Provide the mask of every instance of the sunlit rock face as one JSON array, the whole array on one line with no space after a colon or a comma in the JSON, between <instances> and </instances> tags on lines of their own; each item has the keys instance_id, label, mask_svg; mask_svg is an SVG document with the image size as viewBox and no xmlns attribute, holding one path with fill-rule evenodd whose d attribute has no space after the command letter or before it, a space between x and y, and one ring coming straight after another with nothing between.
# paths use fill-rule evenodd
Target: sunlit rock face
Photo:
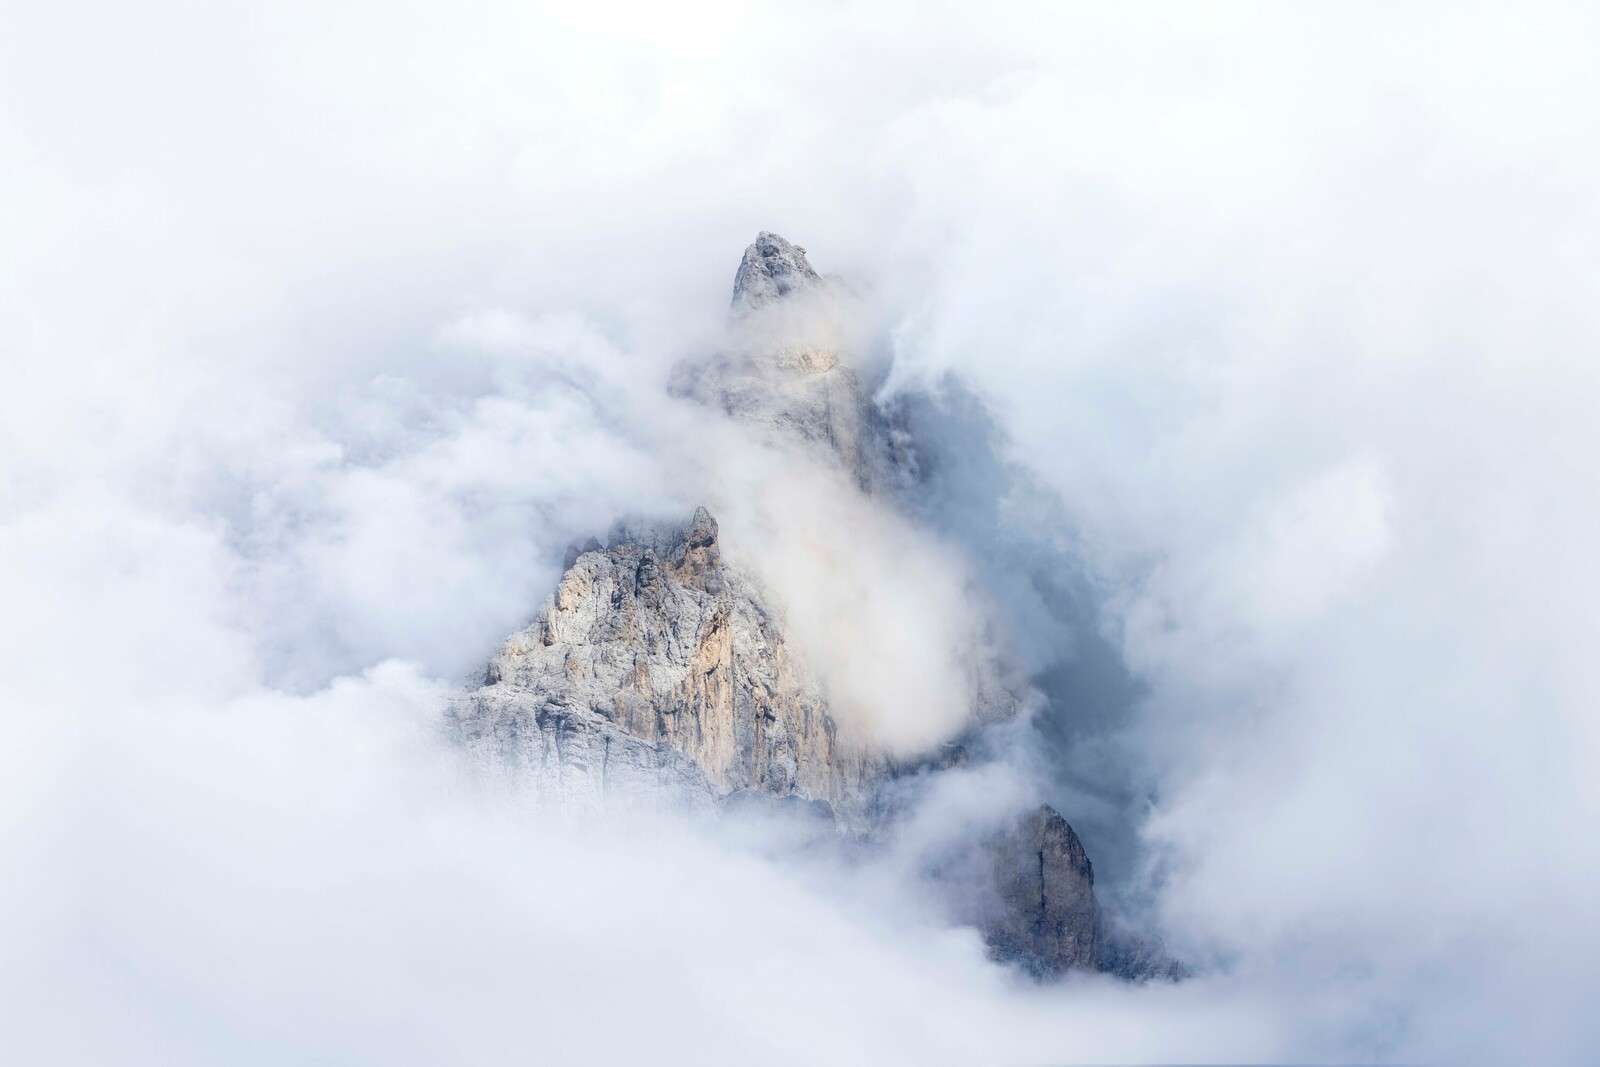
<instances>
[{"instance_id":1,"label":"sunlit rock face","mask_svg":"<svg viewBox=\"0 0 1600 1067\"><path fill-rule=\"evenodd\" d=\"M566 807L600 804L612 792L629 801L654 793L695 803L744 791L825 803L846 826L864 827L873 784L885 771L887 761L838 731L818 685L751 581L721 558L716 520L702 507L683 528L616 529L608 547L593 546L578 554L534 623L508 640L488 664L484 687L456 704L451 714L462 739L523 769L535 787Z\"/></svg>"},{"instance_id":2,"label":"sunlit rock face","mask_svg":"<svg viewBox=\"0 0 1600 1067\"><path fill-rule=\"evenodd\" d=\"M726 557L716 519L702 507L684 524L617 525L604 545L594 541L572 550L560 582L528 627L512 635L488 662L482 686L453 700L447 718L457 740L544 805L567 812L668 805L707 812L757 806L802 813L868 844L897 832L886 788L899 776L967 758L960 741L914 760L898 759L861 732L842 730L814 668L817 650L800 647L780 608L756 580ZM764 232L746 249L734 282L729 349L678 369L672 388L749 426L758 436L848 471L866 501L888 456L883 429L844 355L838 286L813 270L803 248ZM1059 813L1043 806L954 845L955 861L946 873L953 919L979 927L995 955L1043 977L1101 965L1102 948L1092 869L1079 839ZM970 729L1015 716L1023 705L983 650L989 681L973 689Z\"/></svg>"}]
</instances>

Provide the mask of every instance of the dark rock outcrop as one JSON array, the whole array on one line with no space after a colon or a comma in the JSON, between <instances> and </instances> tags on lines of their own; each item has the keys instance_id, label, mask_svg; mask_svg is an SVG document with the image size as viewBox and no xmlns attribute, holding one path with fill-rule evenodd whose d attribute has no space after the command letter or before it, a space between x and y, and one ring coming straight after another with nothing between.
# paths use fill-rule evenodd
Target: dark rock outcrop
<instances>
[{"instance_id":1,"label":"dark rock outcrop","mask_svg":"<svg viewBox=\"0 0 1600 1067\"><path fill-rule=\"evenodd\" d=\"M1059 812L1042 805L1006 827L988 845L994 896L980 922L989 946L998 958L1016 961L1038 976L1053 976L1075 969L1097 969L1101 962L1101 920L1095 895L1093 867L1079 838Z\"/></svg>"},{"instance_id":2,"label":"dark rock outcrop","mask_svg":"<svg viewBox=\"0 0 1600 1067\"><path fill-rule=\"evenodd\" d=\"M746 250L737 273L732 299L733 315L725 348L702 359L685 362L675 372L670 390L731 416L772 440L807 446L824 459L838 462L866 488L887 444L876 440L871 406L857 371L842 357L847 330L841 291L811 267L803 248L765 231Z\"/></svg>"}]
</instances>

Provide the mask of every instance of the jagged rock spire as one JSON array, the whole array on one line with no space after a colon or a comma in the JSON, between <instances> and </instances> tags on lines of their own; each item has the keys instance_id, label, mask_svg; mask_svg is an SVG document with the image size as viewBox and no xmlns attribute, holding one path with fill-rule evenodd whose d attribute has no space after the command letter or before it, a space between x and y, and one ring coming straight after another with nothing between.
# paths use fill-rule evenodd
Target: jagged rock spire
<instances>
[{"instance_id":1,"label":"jagged rock spire","mask_svg":"<svg viewBox=\"0 0 1600 1067\"><path fill-rule=\"evenodd\" d=\"M821 446L819 452L833 454L865 489L870 480L869 449L875 457L882 450L873 433L866 392L854 370L843 359L848 290L820 274L809 264L805 249L772 232L762 231L745 249L736 274L727 347L679 364L669 386L675 395L693 398L744 422L760 427L770 440Z\"/></svg>"},{"instance_id":2,"label":"jagged rock spire","mask_svg":"<svg viewBox=\"0 0 1600 1067\"><path fill-rule=\"evenodd\" d=\"M740 313L767 305L795 291L821 284L822 278L808 263L805 249L774 233L762 231L745 250L736 275L731 303L734 311Z\"/></svg>"},{"instance_id":3,"label":"jagged rock spire","mask_svg":"<svg viewBox=\"0 0 1600 1067\"><path fill-rule=\"evenodd\" d=\"M593 538L569 554L561 582L529 626L508 638L486 666L482 686L451 701L447 722L456 739L487 762L515 773L541 801L568 813L615 805L680 805L705 812L758 804L799 806L822 823L873 841L893 832L900 776L950 765L966 757L961 747L907 763L862 731L839 729L823 679L798 643L790 639L783 610L722 546L716 519L703 506L685 523L619 523L604 546ZM764 231L746 248L736 275L727 348L679 366L672 389L755 427L768 440L798 444L838 460L868 492L890 456L886 425L875 416L855 370L842 359L835 305L849 291L816 273L801 246ZM1156 949L1110 947L1103 936L1090 863L1081 841L1059 812L1043 805L986 830L956 829L938 847L939 879L951 891L951 916L981 929L993 953L1044 977L1112 962L1120 974L1181 976ZM1011 718L1024 706L998 653L976 639L960 653L974 680L970 704L981 723Z\"/></svg>"}]
</instances>

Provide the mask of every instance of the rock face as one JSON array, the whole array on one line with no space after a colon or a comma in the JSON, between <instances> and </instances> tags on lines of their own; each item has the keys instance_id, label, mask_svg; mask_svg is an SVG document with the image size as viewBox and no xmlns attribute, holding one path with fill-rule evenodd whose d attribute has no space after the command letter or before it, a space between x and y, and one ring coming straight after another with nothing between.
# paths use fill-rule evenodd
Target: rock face
<instances>
[{"instance_id":1,"label":"rock face","mask_svg":"<svg viewBox=\"0 0 1600 1067\"><path fill-rule=\"evenodd\" d=\"M608 547L593 546L577 556L533 624L509 638L488 665L483 687L452 705L450 719L460 741L525 770L536 786L568 808L597 804L618 790L631 799L687 799L692 805L744 792L824 803L845 825L863 826L874 783L884 772L885 761L840 736L817 684L789 647L782 628L749 579L721 559L716 520L702 507L685 528L616 529Z\"/></svg>"},{"instance_id":2,"label":"rock face","mask_svg":"<svg viewBox=\"0 0 1600 1067\"><path fill-rule=\"evenodd\" d=\"M804 249L765 231L746 249L735 279L729 348L706 360L681 366L672 383L672 390L765 430L775 438L805 442L824 454L836 457L864 488L871 482L876 461L872 412L857 372L840 359L846 326L837 287L812 269Z\"/></svg>"},{"instance_id":3,"label":"rock face","mask_svg":"<svg viewBox=\"0 0 1600 1067\"><path fill-rule=\"evenodd\" d=\"M904 768L838 730L824 692L755 582L723 558L716 520L703 507L683 526L617 526L604 546L594 541L571 554L559 585L529 626L510 637L488 663L482 686L452 701L447 723L458 741L552 807L567 811L670 804L701 810L762 805L784 805L866 840L890 831L879 793ZM883 436L855 373L841 358L838 324L830 317L831 284L810 267L804 249L764 232L746 249L735 280L731 349L679 372L672 388L843 466L869 491ZM1101 964L1101 939L1091 865L1077 836L1058 812L1040 806L988 837L963 844L959 917L980 927L995 954L1043 977Z\"/></svg>"},{"instance_id":4,"label":"rock face","mask_svg":"<svg viewBox=\"0 0 1600 1067\"><path fill-rule=\"evenodd\" d=\"M994 895L980 921L993 952L999 958L1019 961L1039 976L1053 976L1071 969L1095 969L1101 961L1100 915L1094 893L1092 864L1075 832L1056 810L1042 805L1005 829L989 845Z\"/></svg>"},{"instance_id":5,"label":"rock face","mask_svg":"<svg viewBox=\"0 0 1600 1067\"><path fill-rule=\"evenodd\" d=\"M821 288L825 283L806 258L806 250L773 233L762 231L745 251L736 274L731 306L735 313L745 313L774 304L793 293Z\"/></svg>"}]
</instances>

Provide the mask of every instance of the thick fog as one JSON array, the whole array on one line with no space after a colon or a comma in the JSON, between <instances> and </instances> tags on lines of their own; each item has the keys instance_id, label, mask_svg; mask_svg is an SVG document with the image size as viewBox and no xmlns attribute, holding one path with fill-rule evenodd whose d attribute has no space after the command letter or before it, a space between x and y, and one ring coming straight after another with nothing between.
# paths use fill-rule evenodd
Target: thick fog
<instances>
[{"instance_id":1,"label":"thick fog","mask_svg":"<svg viewBox=\"0 0 1600 1067\"><path fill-rule=\"evenodd\" d=\"M0 1L0 1000L5 1058L19 1062L905 1062L1311 1061L1584 1062L1600 1039L1599 579L1600 141L1596 16L1574 6L1033 5L960 11L929 4L197 4ZM866 864L754 830L654 820L571 826L474 777L439 731L440 704L553 589L567 547L627 516L680 516L699 503L718 513L727 550L770 585L840 699L840 718L899 753L921 752L962 729L973 648L1002 642L1035 689L1009 761L939 775L899 849ZM797 240L860 301L856 357L884 415L917 442L918 482L883 505L667 393L671 368L722 343L734 266L759 229ZM977 931L951 926L918 876L918 844L1026 795L1041 787L1084 837L1107 905L1190 965L1186 982L1029 981L987 960Z\"/></svg>"}]
</instances>

